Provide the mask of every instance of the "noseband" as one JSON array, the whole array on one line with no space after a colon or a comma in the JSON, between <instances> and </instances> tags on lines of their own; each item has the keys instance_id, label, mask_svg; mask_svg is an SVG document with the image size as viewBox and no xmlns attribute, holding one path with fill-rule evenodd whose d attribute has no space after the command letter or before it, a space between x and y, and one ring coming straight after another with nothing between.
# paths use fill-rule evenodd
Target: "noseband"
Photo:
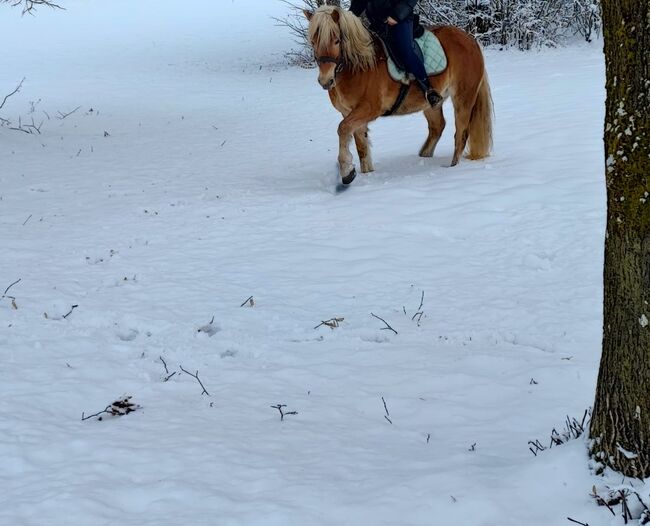
<instances>
[{"instance_id":1,"label":"noseband","mask_svg":"<svg viewBox=\"0 0 650 526\"><path fill-rule=\"evenodd\" d=\"M329 63L335 64L335 77L342 71L345 66L345 62L341 53L338 58L326 55L314 55L316 63L320 66L324 64ZM340 38L341 44L343 40L343 37L341 34Z\"/></svg>"}]
</instances>

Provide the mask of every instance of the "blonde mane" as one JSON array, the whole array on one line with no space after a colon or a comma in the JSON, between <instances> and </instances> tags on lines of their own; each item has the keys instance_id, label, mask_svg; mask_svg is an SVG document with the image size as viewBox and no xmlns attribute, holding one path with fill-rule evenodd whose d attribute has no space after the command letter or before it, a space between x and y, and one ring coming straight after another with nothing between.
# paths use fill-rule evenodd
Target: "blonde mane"
<instances>
[{"instance_id":1,"label":"blonde mane","mask_svg":"<svg viewBox=\"0 0 650 526\"><path fill-rule=\"evenodd\" d=\"M374 68L376 63L375 46L371 35L358 17L346 10L333 6L325 5L315 11L309 23L308 34L309 41L316 49L321 46L325 46L337 39L341 39L341 52L346 65L354 72L365 71ZM334 19L333 14L336 10L338 14L338 24Z\"/></svg>"}]
</instances>

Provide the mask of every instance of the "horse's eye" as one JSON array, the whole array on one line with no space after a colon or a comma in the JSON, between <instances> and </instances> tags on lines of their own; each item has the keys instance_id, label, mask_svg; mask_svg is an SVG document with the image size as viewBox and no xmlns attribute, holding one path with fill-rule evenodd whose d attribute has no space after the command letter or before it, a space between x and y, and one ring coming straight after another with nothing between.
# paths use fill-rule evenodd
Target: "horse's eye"
<instances>
[{"instance_id":1,"label":"horse's eye","mask_svg":"<svg viewBox=\"0 0 650 526\"><path fill-rule=\"evenodd\" d=\"M339 45L340 44L340 40L338 38L335 42L335 45Z\"/></svg>"}]
</instances>

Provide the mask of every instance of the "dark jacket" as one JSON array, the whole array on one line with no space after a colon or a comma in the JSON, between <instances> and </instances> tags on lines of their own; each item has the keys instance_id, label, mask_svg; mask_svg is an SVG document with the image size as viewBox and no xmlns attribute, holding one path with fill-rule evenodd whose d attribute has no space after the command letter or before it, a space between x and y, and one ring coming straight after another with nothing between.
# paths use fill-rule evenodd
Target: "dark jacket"
<instances>
[{"instance_id":1,"label":"dark jacket","mask_svg":"<svg viewBox=\"0 0 650 526\"><path fill-rule=\"evenodd\" d=\"M391 17L399 22L413 16L414 9L419 0L352 0L350 9L355 15L360 16L365 11L368 18L373 26L378 27L384 24L385 20L389 17Z\"/></svg>"}]
</instances>

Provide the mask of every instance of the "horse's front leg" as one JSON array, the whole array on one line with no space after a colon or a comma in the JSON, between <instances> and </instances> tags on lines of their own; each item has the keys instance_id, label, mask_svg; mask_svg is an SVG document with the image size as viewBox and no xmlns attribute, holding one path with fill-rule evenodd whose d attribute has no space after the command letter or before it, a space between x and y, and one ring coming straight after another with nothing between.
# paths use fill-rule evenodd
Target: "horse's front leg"
<instances>
[{"instance_id":1,"label":"horse's front leg","mask_svg":"<svg viewBox=\"0 0 650 526\"><path fill-rule=\"evenodd\" d=\"M364 106L360 106L351 111L341 122L338 127L339 143L339 154L338 158L339 164L339 171L343 184L350 184L356 175L352 154L349 147L353 134L358 130L366 127L369 121L372 120L369 109ZM362 169L364 167L362 160Z\"/></svg>"},{"instance_id":2,"label":"horse's front leg","mask_svg":"<svg viewBox=\"0 0 650 526\"><path fill-rule=\"evenodd\" d=\"M362 174L374 171L370 149L370 145L368 124L357 129L354 133L354 137L357 150L359 156Z\"/></svg>"}]
</instances>

